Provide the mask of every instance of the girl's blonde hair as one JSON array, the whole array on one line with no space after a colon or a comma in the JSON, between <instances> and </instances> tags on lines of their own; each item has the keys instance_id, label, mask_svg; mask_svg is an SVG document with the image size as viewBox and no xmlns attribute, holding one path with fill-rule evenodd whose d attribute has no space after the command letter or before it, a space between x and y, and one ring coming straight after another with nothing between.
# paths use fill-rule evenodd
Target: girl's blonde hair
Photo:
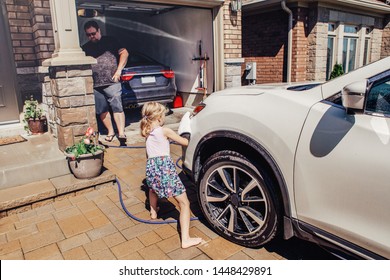
<instances>
[{"instance_id":1,"label":"girl's blonde hair","mask_svg":"<svg viewBox=\"0 0 390 280\"><path fill-rule=\"evenodd\" d=\"M140 130L142 137L146 137L150 134L151 130L151 126L152 122L157 120L165 116L166 111L166 107L160 103L156 102L148 102L143 105L142 110L142 118L140 124Z\"/></svg>"}]
</instances>

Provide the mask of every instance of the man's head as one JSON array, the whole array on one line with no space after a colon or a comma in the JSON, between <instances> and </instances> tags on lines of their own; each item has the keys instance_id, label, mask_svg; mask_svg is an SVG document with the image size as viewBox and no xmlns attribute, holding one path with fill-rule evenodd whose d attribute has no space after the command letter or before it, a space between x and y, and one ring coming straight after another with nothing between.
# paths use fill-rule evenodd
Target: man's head
<instances>
[{"instance_id":1,"label":"man's head","mask_svg":"<svg viewBox=\"0 0 390 280\"><path fill-rule=\"evenodd\" d=\"M98 42L101 38L101 33L100 28L97 22L92 20L90 21L89 21L84 24L84 28L86 35L91 42Z\"/></svg>"}]
</instances>

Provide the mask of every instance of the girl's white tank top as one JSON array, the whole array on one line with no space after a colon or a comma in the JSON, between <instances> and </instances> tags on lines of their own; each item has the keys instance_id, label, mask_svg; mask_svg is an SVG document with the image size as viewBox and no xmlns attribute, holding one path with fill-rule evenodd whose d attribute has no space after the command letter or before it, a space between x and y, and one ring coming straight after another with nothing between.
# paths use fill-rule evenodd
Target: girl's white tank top
<instances>
[{"instance_id":1,"label":"girl's white tank top","mask_svg":"<svg viewBox=\"0 0 390 280\"><path fill-rule=\"evenodd\" d=\"M163 156L169 156L170 154L170 147L169 140L164 136L163 132L163 128L160 126L151 131L151 132L147 138L146 141L146 149L148 158Z\"/></svg>"}]
</instances>

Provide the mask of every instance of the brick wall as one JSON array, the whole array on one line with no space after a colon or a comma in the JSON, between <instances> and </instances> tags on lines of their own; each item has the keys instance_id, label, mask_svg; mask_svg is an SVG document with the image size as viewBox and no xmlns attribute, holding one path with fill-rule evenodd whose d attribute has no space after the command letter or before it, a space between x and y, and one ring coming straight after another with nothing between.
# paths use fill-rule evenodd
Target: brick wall
<instances>
[{"instance_id":1,"label":"brick wall","mask_svg":"<svg viewBox=\"0 0 390 280\"><path fill-rule=\"evenodd\" d=\"M55 48L52 27L50 9L50 5L49 0L32 0L31 3L31 8L32 26L35 44L35 49L36 57L39 62L39 66L43 60L50 58Z\"/></svg>"},{"instance_id":2,"label":"brick wall","mask_svg":"<svg viewBox=\"0 0 390 280\"><path fill-rule=\"evenodd\" d=\"M9 25L14 55L14 59L16 68L18 85L22 101L28 99L32 96L41 102L41 84L43 77L39 72L39 67L44 59L50 58L54 48L54 41L51 22L49 0L5 0L7 15L9 21Z\"/></svg>"},{"instance_id":3,"label":"brick wall","mask_svg":"<svg viewBox=\"0 0 390 280\"><path fill-rule=\"evenodd\" d=\"M295 8L297 9L292 9L294 21L293 22L293 33L292 51L291 74L291 82L300 81L306 81L307 77L308 48L308 32L307 32L309 17L309 10L305 8Z\"/></svg>"},{"instance_id":4,"label":"brick wall","mask_svg":"<svg viewBox=\"0 0 390 280\"><path fill-rule=\"evenodd\" d=\"M257 62L256 83L280 82L285 80L284 57L286 52L285 48L287 43L287 38L288 34L287 30L288 24L288 14L282 11L275 11L266 13L260 15L256 14L243 17L242 22L242 30L243 34L242 47L242 52L246 62ZM246 70L244 65L242 71Z\"/></svg>"},{"instance_id":5,"label":"brick wall","mask_svg":"<svg viewBox=\"0 0 390 280\"><path fill-rule=\"evenodd\" d=\"M241 11L234 13L230 10L230 1L225 1L223 8L224 18L223 22L224 26L224 41L225 57L226 59L233 58L241 58L241 46L242 34L241 29L242 31L241 16Z\"/></svg>"},{"instance_id":6,"label":"brick wall","mask_svg":"<svg viewBox=\"0 0 390 280\"><path fill-rule=\"evenodd\" d=\"M33 33L31 21L31 15L30 4L31 0L6 0L6 4L7 14L9 20L9 24L16 67L38 66L36 59L35 48L34 50L35 43L33 37Z\"/></svg>"},{"instance_id":7,"label":"brick wall","mask_svg":"<svg viewBox=\"0 0 390 280\"><path fill-rule=\"evenodd\" d=\"M223 21L224 43L224 78L225 76L224 85L225 88L241 86L241 68L243 64L241 43L242 39L242 26L241 19L242 15L241 11L235 12L231 12L230 6L231 0L224 1L223 10Z\"/></svg>"},{"instance_id":8,"label":"brick wall","mask_svg":"<svg viewBox=\"0 0 390 280\"><path fill-rule=\"evenodd\" d=\"M10 31L11 35L15 61L17 68L39 66L42 61L50 57L52 52L54 49L54 42L51 21L49 2L49 0L6 0L7 15L9 20Z\"/></svg>"}]
</instances>

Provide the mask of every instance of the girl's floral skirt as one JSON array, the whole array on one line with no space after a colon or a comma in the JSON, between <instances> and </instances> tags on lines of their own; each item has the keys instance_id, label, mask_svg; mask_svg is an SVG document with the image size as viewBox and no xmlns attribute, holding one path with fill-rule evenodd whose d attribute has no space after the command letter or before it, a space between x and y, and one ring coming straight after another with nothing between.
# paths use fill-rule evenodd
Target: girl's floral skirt
<instances>
[{"instance_id":1,"label":"girl's floral skirt","mask_svg":"<svg viewBox=\"0 0 390 280\"><path fill-rule=\"evenodd\" d=\"M185 188L178 175L176 171L175 164L170 156L163 156L159 157L148 158L146 166L146 180L148 187L152 189L156 193L159 198L165 198L177 196L185 192Z\"/></svg>"}]
</instances>

